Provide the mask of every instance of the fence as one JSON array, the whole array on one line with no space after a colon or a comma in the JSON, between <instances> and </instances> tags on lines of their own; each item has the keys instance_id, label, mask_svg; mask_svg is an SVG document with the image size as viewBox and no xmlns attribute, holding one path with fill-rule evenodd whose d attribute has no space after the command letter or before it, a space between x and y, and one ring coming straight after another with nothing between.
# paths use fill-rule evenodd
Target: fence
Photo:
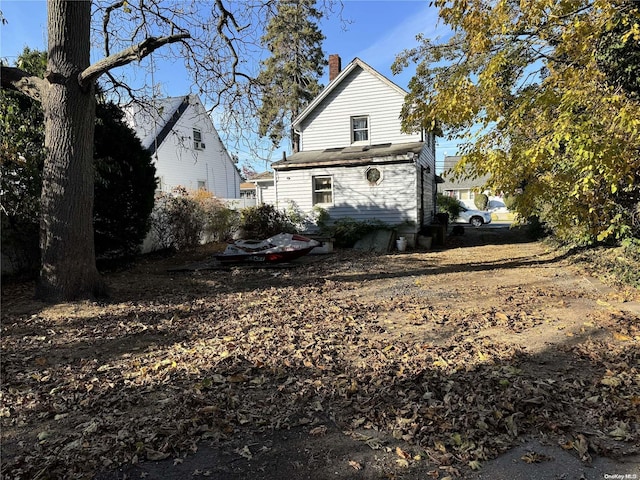
<instances>
[{"instance_id":1,"label":"fence","mask_svg":"<svg viewBox=\"0 0 640 480\"><path fill-rule=\"evenodd\" d=\"M256 206L257 203L255 198L223 198L219 200L223 200L228 208L234 210L239 210L247 207L251 207Z\"/></svg>"}]
</instances>

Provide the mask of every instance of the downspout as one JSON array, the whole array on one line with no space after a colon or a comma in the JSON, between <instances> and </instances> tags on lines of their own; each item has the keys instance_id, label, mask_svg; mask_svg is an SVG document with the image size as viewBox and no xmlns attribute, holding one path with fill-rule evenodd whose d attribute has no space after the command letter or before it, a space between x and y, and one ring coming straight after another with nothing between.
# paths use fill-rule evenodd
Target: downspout
<instances>
[{"instance_id":1,"label":"downspout","mask_svg":"<svg viewBox=\"0 0 640 480\"><path fill-rule=\"evenodd\" d=\"M298 151L302 151L303 150L302 141L302 133L301 131L294 128L292 129L295 135L297 135L298 142ZM298 152L293 152L296 153Z\"/></svg>"},{"instance_id":2,"label":"downspout","mask_svg":"<svg viewBox=\"0 0 640 480\"><path fill-rule=\"evenodd\" d=\"M277 170L274 169L274 194L275 202L275 206L277 209L279 204L278 193L278 183L277 178L278 180L278 174Z\"/></svg>"}]
</instances>

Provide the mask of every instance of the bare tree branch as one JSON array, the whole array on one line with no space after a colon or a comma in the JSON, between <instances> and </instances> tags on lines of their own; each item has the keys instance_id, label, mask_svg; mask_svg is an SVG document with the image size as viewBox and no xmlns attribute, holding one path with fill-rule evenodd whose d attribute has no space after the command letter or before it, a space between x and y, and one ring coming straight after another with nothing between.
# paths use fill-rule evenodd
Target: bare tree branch
<instances>
[{"instance_id":1,"label":"bare tree branch","mask_svg":"<svg viewBox=\"0 0 640 480\"><path fill-rule=\"evenodd\" d=\"M190 37L189 32L182 33L158 38L154 37L150 37L138 44L128 48L116 54L111 55L103 59L92 65L79 74L78 79L80 85L85 88L106 72L114 68L128 64L136 60L140 60L148 55L155 50L167 44L175 43Z\"/></svg>"},{"instance_id":2,"label":"bare tree branch","mask_svg":"<svg viewBox=\"0 0 640 480\"><path fill-rule=\"evenodd\" d=\"M43 94L47 87L47 82L43 79L29 74L21 69L2 65L0 70L1 86L3 88L20 92L37 101L41 101Z\"/></svg>"},{"instance_id":3,"label":"bare tree branch","mask_svg":"<svg viewBox=\"0 0 640 480\"><path fill-rule=\"evenodd\" d=\"M110 54L109 39L110 37L108 31L108 27L110 19L111 13L113 10L121 7L125 4L124 0L121 0L111 5L106 8L103 20L103 31L105 42L104 48L107 56L111 55Z\"/></svg>"}]
</instances>

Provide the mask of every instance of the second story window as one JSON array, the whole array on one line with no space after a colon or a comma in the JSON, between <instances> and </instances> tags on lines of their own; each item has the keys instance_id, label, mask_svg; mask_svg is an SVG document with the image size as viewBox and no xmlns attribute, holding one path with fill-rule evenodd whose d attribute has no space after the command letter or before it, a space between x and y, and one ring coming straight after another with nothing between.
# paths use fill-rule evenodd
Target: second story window
<instances>
[{"instance_id":1,"label":"second story window","mask_svg":"<svg viewBox=\"0 0 640 480\"><path fill-rule=\"evenodd\" d=\"M193 128L193 133L194 149L198 150L202 150L206 147L202 140L202 135L201 130Z\"/></svg>"},{"instance_id":2,"label":"second story window","mask_svg":"<svg viewBox=\"0 0 640 480\"><path fill-rule=\"evenodd\" d=\"M359 116L357 117L352 117L351 121L352 129L352 143L363 142L367 142L369 139L369 116Z\"/></svg>"}]
</instances>

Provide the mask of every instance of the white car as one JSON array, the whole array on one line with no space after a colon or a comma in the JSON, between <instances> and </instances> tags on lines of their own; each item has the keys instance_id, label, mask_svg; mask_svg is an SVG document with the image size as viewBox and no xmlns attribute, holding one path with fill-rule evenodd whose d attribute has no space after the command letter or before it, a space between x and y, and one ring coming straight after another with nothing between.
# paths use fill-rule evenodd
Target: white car
<instances>
[{"instance_id":1,"label":"white car","mask_svg":"<svg viewBox=\"0 0 640 480\"><path fill-rule=\"evenodd\" d=\"M470 209L463 205L461 205L460 213L456 221L460 222L468 223L476 228L485 224L491 223L491 213L487 211L483 211Z\"/></svg>"}]
</instances>

